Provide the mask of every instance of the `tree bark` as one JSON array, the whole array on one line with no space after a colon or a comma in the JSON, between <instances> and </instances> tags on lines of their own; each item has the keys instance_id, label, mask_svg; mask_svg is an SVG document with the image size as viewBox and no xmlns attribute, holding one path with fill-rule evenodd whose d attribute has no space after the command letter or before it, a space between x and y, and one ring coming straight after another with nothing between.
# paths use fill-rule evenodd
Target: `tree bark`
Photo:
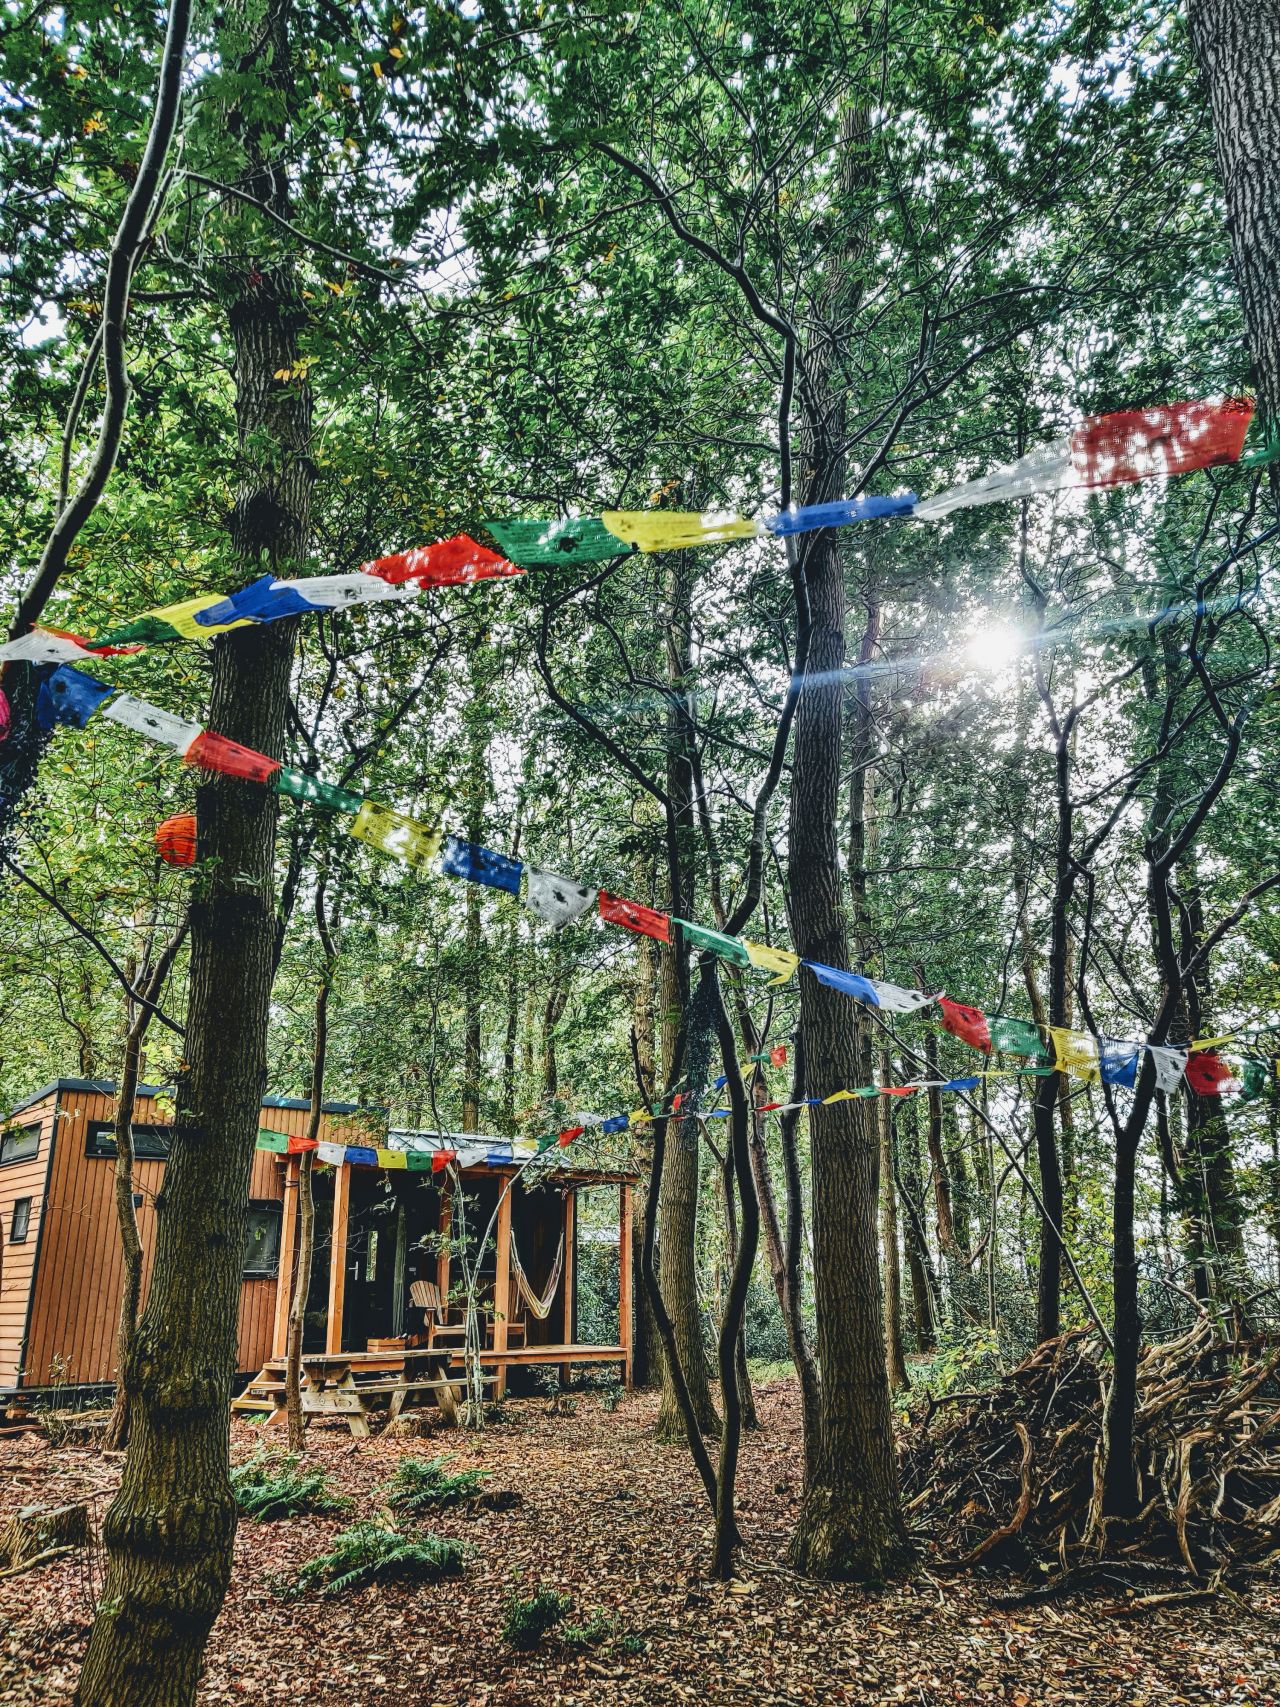
<instances>
[{"instance_id":1,"label":"tree bark","mask_svg":"<svg viewBox=\"0 0 1280 1707\"><path fill-rule=\"evenodd\" d=\"M275 945L273 854L277 813L274 790L219 774L196 790L202 877L191 906L191 965L185 1065L179 1073L173 1143L157 1208L157 1251L149 1298L126 1365L133 1432L120 1489L103 1522L108 1576L80 1678L78 1699L86 1707L183 1707L194 1702L205 1644L229 1583L237 1513L229 1479L229 1421L249 1179L266 1076L266 1037ZM242 476L230 524L233 555L242 570L290 573L304 560L314 471L310 456L311 407L305 382L273 377L297 362L304 316L293 267L288 261L252 268L230 310ZM223 635L213 642L209 728L275 757L281 757L296 621L287 620ZM241 76L257 73L286 97L293 84L288 58L288 0L273 0L257 33L239 39ZM253 168L251 190L287 217L289 192L279 137L232 109L228 126L243 132Z\"/></svg>"},{"instance_id":2,"label":"tree bark","mask_svg":"<svg viewBox=\"0 0 1280 1707\"><path fill-rule=\"evenodd\" d=\"M1280 0L1188 0L1188 16L1192 39L1207 85L1234 264L1264 426L1273 434L1280 419L1280 210Z\"/></svg>"},{"instance_id":3,"label":"tree bark","mask_svg":"<svg viewBox=\"0 0 1280 1707\"><path fill-rule=\"evenodd\" d=\"M886 1364L891 1392L909 1390L910 1382L905 1364L902 1335L902 1293L896 1205L895 1171L893 1164L893 1128L889 1098L878 1098L880 1153L880 1205L882 1258L884 1278L884 1308Z\"/></svg>"}]
</instances>

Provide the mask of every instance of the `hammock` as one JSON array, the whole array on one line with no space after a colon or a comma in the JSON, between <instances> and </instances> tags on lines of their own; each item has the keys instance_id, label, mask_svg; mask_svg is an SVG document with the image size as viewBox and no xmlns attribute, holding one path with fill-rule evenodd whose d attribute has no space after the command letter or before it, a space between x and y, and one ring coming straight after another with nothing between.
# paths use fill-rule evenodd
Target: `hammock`
<instances>
[{"instance_id":1,"label":"hammock","mask_svg":"<svg viewBox=\"0 0 1280 1707\"><path fill-rule=\"evenodd\" d=\"M510 1262L518 1293L531 1313L539 1320L547 1320L560 1282L563 1266L565 1242L562 1227L559 1245L547 1286L541 1296L534 1291L520 1261L513 1228L510 1237Z\"/></svg>"}]
</instances>

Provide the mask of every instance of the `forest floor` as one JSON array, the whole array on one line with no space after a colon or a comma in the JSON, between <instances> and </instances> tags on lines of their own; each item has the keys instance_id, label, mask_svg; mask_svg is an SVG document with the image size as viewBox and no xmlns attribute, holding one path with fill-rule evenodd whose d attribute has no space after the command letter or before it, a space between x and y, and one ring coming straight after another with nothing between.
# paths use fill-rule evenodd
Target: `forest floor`
<instances>
[{"instance_id":1,"label":"forest floor","mask_svg":"<svg viewBox=\"0 0 1280 1707\"><path fill-rule=\"evenodd\" d=\"M233 1585L210 1641L201 1704L301 1700L324 1707L420 1703L425 1707L573 1707L589 1703L914 1704L1144 1704L1280 1702L1280 1592L1254 1603L1253 1610L1198 1604L1141 1610L1077 1598L1007 1612L989 1605L990 1582L924 1567L913 1583L874 1593L797 1580L781 1567L800 1485L797 1392L781 1380L758 1389L762 1431L747 1438L739 1483L745 1546L740 1580L727 1587L705 1580L708 1529L692 1467L682 1447L655 1444L655 1398L636 1394L606 1413L596 1392L579 1394L572 1414L553 1414L546 1399L519 1401L481 1436L440 1432L431 1439L353 1439L336 1424L311 1429L309 1455L356 1504L352 1516L378 1514L377 1488L402 1456L453 1452L457 1466L488 1468L490 1488L518 1490L524 1502L509 1512L443 1513L427 1527L463 1539L471 1550L463 1577L428 1586L368 1587L338 1599L280 1599L275 1585L324 1548L351 1516L239 1524ZM99 1565L71 1556L0 1582L0 1700L13 1707L69 1701L86 1640ZM21 1504L92 1497L99 1514L119 1475L120 1460L87 1448L53 1447L35 1433L0 1441L0 1521ZM573 1625L604 1615L592 1644L546 1636L533 1654L513 1653L501 1635L507 1597L542 1587L571 1595ZM235 1422L232 1457L247 1458L263 1438L259 1428Z\"/></svg>"}]
</instances>

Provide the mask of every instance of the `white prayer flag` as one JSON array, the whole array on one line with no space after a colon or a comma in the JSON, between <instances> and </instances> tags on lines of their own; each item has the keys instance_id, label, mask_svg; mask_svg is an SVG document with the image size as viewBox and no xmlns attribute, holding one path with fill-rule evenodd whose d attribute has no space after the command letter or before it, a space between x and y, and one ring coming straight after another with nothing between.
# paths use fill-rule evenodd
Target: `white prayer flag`
<instances>
[{"instance_id":1,"label":"white prayer flag","mask_svg":"<svg viewBox=\"0 0 1280 1707\"><path fill-rule=\"evenodd\" d=\"M96 656L75 642L41 629L35 629L0 646L0 660L27 661L37 663L63 663L88 660Z\"/></svg>"},{"instance_id":2,"label":"white prayer flag","mask_svg":"<svg viewBox=\"0 0 1280 1707\"><path fill-rule=\"evenodd\" d=\"M323 1141L318 1144L316 1152L316 1160L322 1163L338 1166L345 1165L346 1149L345 1145L332 1142Z\"/></svg>"},{"instance_id":3,"label":"white prayer flag","mask_svg":"<svg viewBox=\"0 0 1280 1707\"><path fill-rule=\"evenodd\" d=\"M937 997L912 989L908 989L884 982L871 980L881 1009L893 1012L913 1012L935 1001Z\"/></svg>"},{"instance_id":4,"label":"white prayer flag","mask_svg":"<svg viewBox=\"0 0 1280 1707\"><path fill-rule=\"evenodd\" d=\"M184 720L145 701L123 693L103 708L101 715L117 722L152 740L168 746L181 753L185 753L195 739L203 732L201 726Z\"/></svg>"},{"instance_id":5,"label":"white prayer flag","mask_svg":"<svg viewBox=\"0 0 1280 1707\"><path fill-rule=\"evenodd\" d=\"M356 572L347 574L303 578L276 582L278 588L291 590L311 603L326 608L339 608L370 602L402 601L419 597L421 590L416 584L395 585L373 575Z\"/></svg>"},{"instance_id":6,"label":"white prayer flag","mask_svg":"<svg viewBox=\"0 0 1280 1707\"><path fill-rule=\"evenodd\" d=\"M1072 445L1068 438L1046 444L984 477L955 486L916 504L914 515L917 519L936 520L956 509L1028 496L1041 492L1054 491L1073 483Z\"/></svg>"},{"instance_id":7,"label":"white prayer flag","mask_svg":"<svg viewBox=\"0 0 1280 1707\"><path fill-rule=\"evenodd\" d=\"M1184 1076L1189 1052L1185 1049L1147 1045L1155 1063L1156 1089L1167 1093L1176 1089Z\"/></svg>"},{"instance_id":8,"label":"white prayer flag","mask_svg":"<svg viewBox=\"0 0 1280 1707\"><path fill-rule=\"evenodd\" d=\"M524 899L526 906L547 923L559 927L575 920L593 904L598 890L552 872L529 866L527 870L527 886Z\"/></svg>"}]
</instances>

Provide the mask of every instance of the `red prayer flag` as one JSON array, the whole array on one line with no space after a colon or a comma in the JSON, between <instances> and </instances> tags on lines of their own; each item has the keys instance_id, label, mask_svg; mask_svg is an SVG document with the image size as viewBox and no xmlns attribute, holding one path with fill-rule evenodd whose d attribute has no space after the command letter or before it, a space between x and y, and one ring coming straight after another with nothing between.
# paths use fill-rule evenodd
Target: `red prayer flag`
<instances>
[{"instance_id":1,"label":"red prayer flag","mask_svg":"<svg viewBox=\"0 0 1280 1707\"><path fill-rule=\"evenodd\" d=\"M264 784L268 783L282 767L280 762L216 733L202 731L184 752L184 762L197 765L209 770Z\"/></svg>"},{"instance_id":2,"label":"red prayer flag","mask_svg":"<svg viewBox=\"0 0 1280 1707\"><path fill-rule=\"evenodd\" d=\"M314 1150L318 1148L317 1141L298 1136L290 1136L288 1140L287 1154L296 1154Z\"/></svg>"},{"instance_id":3,"label":"red prayer flag","mask_svg":"<svg viewBox=\"0 0 1280 1707\"><path fill-rule=\"evenodd\" d=\"M879 1094L890 1096L906 1096L915 1094L919 1087L913 1086L882 1086Z\"/></svg>"},{"instance_id":4,"label":"red prayer flag","mask_svg":"<svg viewBox=\"0 0 1280 1707\"><path fill-rule=\"evenodd\" d=\"M769 1112L777 1110L784 1106L780 1101L774 1101L760 1105L759 1112Z\"/></svg>"},{"instance_id":5,"label":"red prayer flag","mask_svg":"<svg viewBox=\"0 0 1280 1707\"><path fill-rule=\"evenodd\" d=\"M600 916L607 922L617 924L665 943L670 943L670 917L643 904L612 895L601 888L598 899Z\"/></svg>"},{"instance_id":6,"label":"red prayer flag","mask_svg":"<svg viewBox=\"0 0 1280 1707\"><path fill-rule=\"evenodd\" d=\"M53 628L46 628L47 632L75 643L98 656L104 657L136 654L145 650L145 646L141 643L124 645L95 645L87 638L78 634Z\"/></svg>"},{"instance_id":7,"label":"red prayer flag","mask_svg":"<svg viewBox=\"0 0 1280 1707\"><path fill-rule=\"evenodd\" d=\"M447 540L382 557L362 565L362 571L393 584L414 580L423 586L434 585L469 584L483 579L523 575L523 570L463 533Z\"/></svg>"},{"instance_id":8,"label":"red prayer flag","mask_svg":"<svg viewBox=\"0 0 1280 1707\"><path fill-rule=\"evenodd\" d=\"M560 1148L566 1148L586 1129L580 1125L560 1131L556 1142Z\"/></svg>"},{"instance_id":9,"label":"red prayer flag","mask_svg":"<svg viewBox=\"0 0 1280 1707\"><path fill-rule=\"evenodd\" d=\"M781 1066L787 1062L787 1046L779 1045L771 1048L769 1052L770 1065Z\"/></svg>"},{"instance_id":10,"label":"red prayer flag","mask_svg":"<svg viewBox=\"0 0 1280 1707\"><path fill-rule=\"evenodd\" d=\"M980 1010L950 1001L945 997L940 997L940 1005L942 1012L941 1022L943 1029L982 1052L989 1052L991 1048L991 1039L986 1016Z\"/></svg>"},{"instance_id":11,"label":"red prayer flag","mask_svg":"<svg viewBox=\"0 0 1280 1707\"><path fill-rule=\"evenodd\" d=\"M1071 437L1073 483L1089 487L1106 487L1152 477L1174 475L1239 459L1255 406L1250 398L1229 398L1222 402L1193 401L1141 410L1129 410L1087 419Z\"/></svg>"},{"instance_id":12,"label":"red prayer flag","mask_svg":"<svg viewBox=\"0 0 1280 1707\"><path fill-rule=\"evenodd\" d=\"M1199 1051L1189 1055L1185 1071L1186 1081L1197 1094L1206 1096L1218 1094L1235 1076L1228 1064L1213 1051Z\"/></svg>"},{"instance_id":13,"label":"red prayer flag","mask_svg":"<svg viewBox=\"0 0 1280 1707\"><path fill-rule=\"evenodd\" d=\"M435 1151L432 1157L432 1174L444 1171L447 1166L457 1158L457 1150L449 1149L441 1149Z\"/></svg>"}]
</instances>

